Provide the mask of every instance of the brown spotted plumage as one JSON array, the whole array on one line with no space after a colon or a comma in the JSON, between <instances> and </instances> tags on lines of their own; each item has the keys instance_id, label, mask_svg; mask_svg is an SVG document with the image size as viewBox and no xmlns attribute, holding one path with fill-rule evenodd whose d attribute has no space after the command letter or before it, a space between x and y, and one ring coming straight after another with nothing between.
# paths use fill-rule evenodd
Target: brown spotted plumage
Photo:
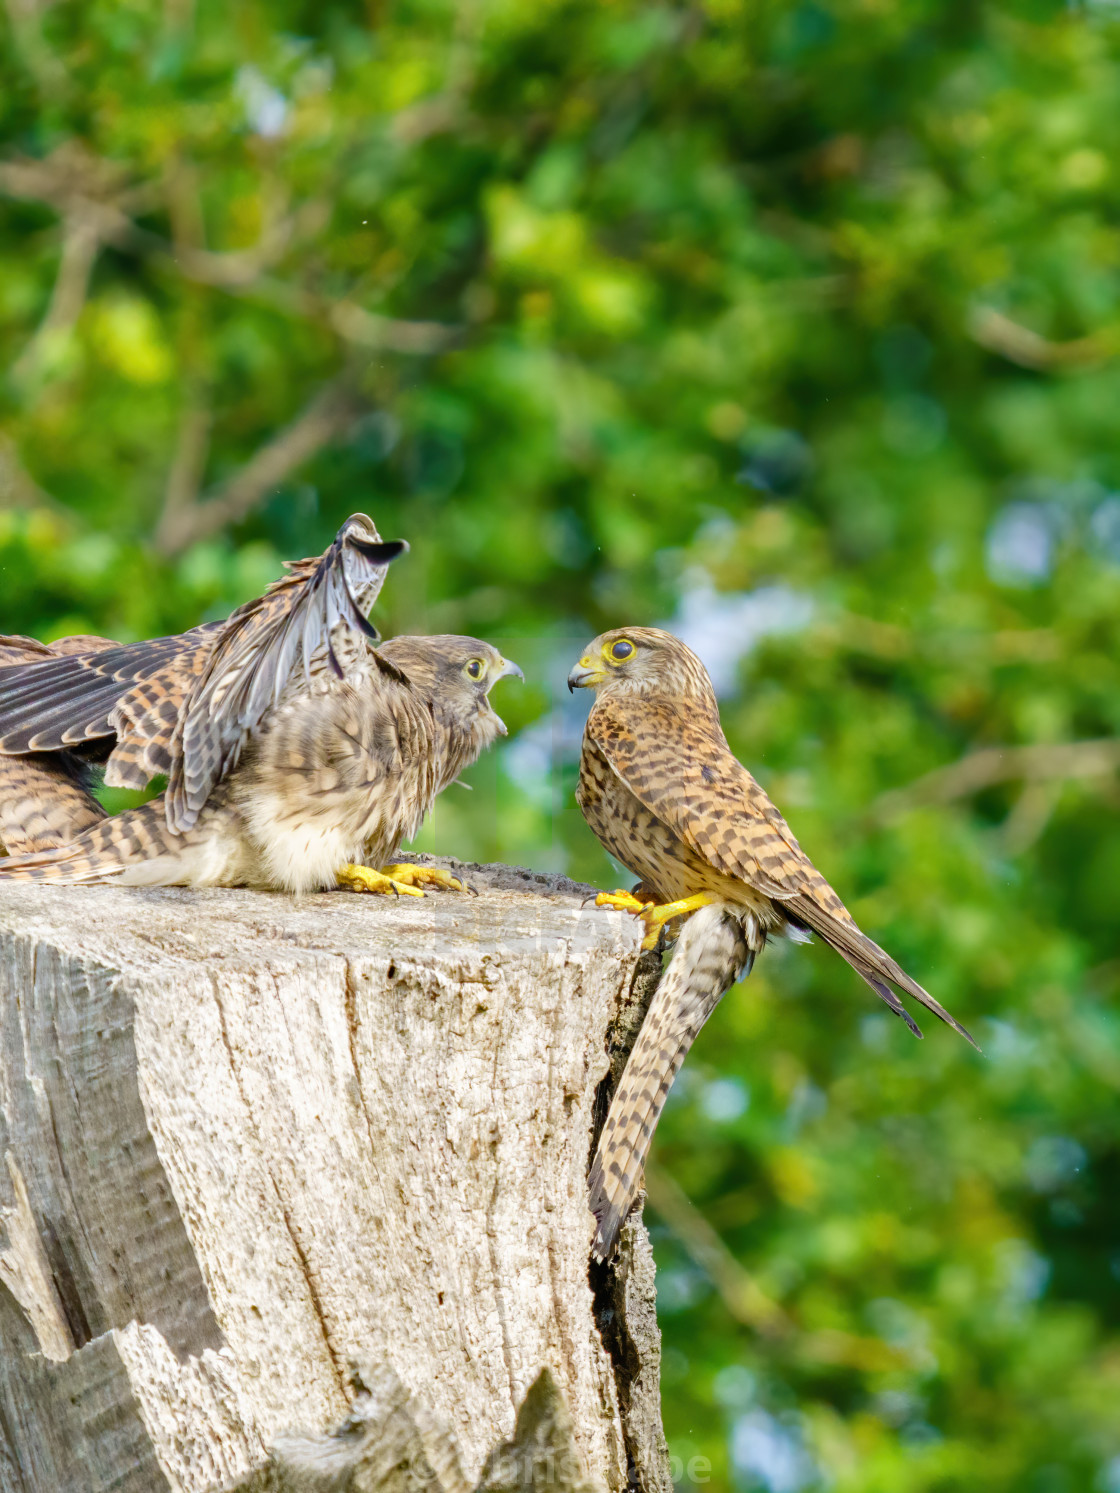
<instances>
[{"instance_id":1,"label":"brown spotted plumage","mask_svg":"<svg viewBox=\"0 0 1120 1493\"><path fill-rule=\"evenodd\" d=\"M569 676L569 687L592 687L597 693L584 736L577 798L586 820L608 851L640 878L662 907L643 906L623 893L599 901L642 914L650 929L709 904L723 910L723 920L706 918L695 933L690 968L654 998L660 1029L647 1042L645 1028L631 1056L594 1162L592 1206L600 1222L596 1250L607 1254L640 1185L642 1167L667 1088L703 1020L737 975L730 972L737 956L727 950L726 917L738 923L749 963L771 935L802 939L814 931L847 961L917 1036L921 1035L892 986L911 996L972 1042L971 1037L947 1011L859 929L838 896L804 853L778 810L726 744L711 683L699 659L678 639L659 629L627 628L604 633L591 644ZM723 969L718 991L696 971ZM704 930L715 943L704 952ZM643 1106L633 1104L634 1094L644 1095Z\"/></svg>"},{"instance_id":2,"label":"brown spotted plumage","mask_svg":"<svg viewBox=\"0 0 1120 1493\"><path fill-rule=\"evenodd\" d=\"M168 774L165 812L172 832L189 830L213 788L234 768L252 732L281 701L309 690L326 673L339 680L376 634L366 619L392 560L408 547L399 542L382 543L370 518L357 513L347 520L324 555L289 564L289 573L225 620L175 636L90 652L70 650L68 657L33 660L21 667L0 668L0 756L69 749L98 750L107 757L104 779L109 786L141 788L156 774Z\"/></svg>"},{"instance_id":3,"label":"brown spotted plumage","mask_svg":"<svg viewBox=\"0 0 1120 1493\"><path fill-rule=\"evenodd\" d=\"M104 811L92 795L90 762L78 752L54 752L0 758L0 854L18 855L46 850L65 843L102 820ZM0 636L0 668L63 657L69 654L98 652L117 646L108 640L89 635L65 639L50 646L25 637Z\"/></svg>"},{"instance_id":4,"label":"brown spotted plumage","mask_svg":"<svg viewBox=\"0 0 1120 1493\"><path fill-rule=\"evenodd\" d=\"M506 729L487 699L495 680L521 672L489 645L470 637L398 638L375 649L363 639L342 679L323 672L311 688L286 695L249 736L237 765L211 793L190 829L176 833L170 827L162 798L104 821L60 849L0 861L0 878L73 883L112 879L123 885L254 886L300 892L342 885L369 891L417 891L418 883L449 884L445 874L423 868L393 867L391 879L375 871L417 832L436 795Z\"/></svg>"},{"instance_id":5,"label":"brown spotted plumage","mask_svg":"<svg viewBox=\"0 0 1120 1493\"><path fill-rule=\"evenodd\" d=\"M430 868L392 867L392 878L373 869L416 829L436 794L504 728L486 698L495 680L517 670L487 645L468 638L399 639L381 648L366 615L379 591L389 563L408 546L382 543L371 520L360 514L348 519L324 555L292 564L287 575L226 620L174 637L124 647L90 639L49 650L33 643L0 664L0 771L8 771L25 833L14 837L0 879L86 881L113 878L124 884L251 885L301 891L341 884L358 890L408 892L449 880ZM167 792L150 804L107 820L85 792L86 821L77 822L66 776L87 759L104 760L108 784L140 788L159 772L168 774ZM62 833L31 836L36 811Z\"/></svg>"},{"instance_id":6,"label":"brown spotted plumage","mask_svg":"<svg viewBox=\"0 0 1120 1493\"><path fill-rule=\"evenodd\" d=\"M589 1176L590 1203L598 1224L592 1249L599 1260L607 1259L641 1185L645 1161L658 1119L673 1082L697 1034L728 989L750 968L754 957L740 919L725 906L714 904L699 909L685 924L670 963L655 992L606 1117Z\"/></svg>"}]
</instances>

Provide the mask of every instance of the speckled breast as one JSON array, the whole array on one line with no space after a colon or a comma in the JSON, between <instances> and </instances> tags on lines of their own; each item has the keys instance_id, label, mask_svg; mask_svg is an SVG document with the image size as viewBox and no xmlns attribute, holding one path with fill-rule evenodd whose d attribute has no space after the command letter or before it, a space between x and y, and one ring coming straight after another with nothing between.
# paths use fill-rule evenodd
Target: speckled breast
<instances>
[{"instance_id":1,"label":"speckled breast","mask_svg":"<svg viewBox=\"0 0 1120 1493\"><path fill-rule=\"evenodd\" d=\"M702 891L720 892L726 879L695 854L668 826L642 804L624 784L592 742L585 737L577 798L587 823L609 853L650 886L661 901L670 901Z\"/></svg>"}]
</instances>

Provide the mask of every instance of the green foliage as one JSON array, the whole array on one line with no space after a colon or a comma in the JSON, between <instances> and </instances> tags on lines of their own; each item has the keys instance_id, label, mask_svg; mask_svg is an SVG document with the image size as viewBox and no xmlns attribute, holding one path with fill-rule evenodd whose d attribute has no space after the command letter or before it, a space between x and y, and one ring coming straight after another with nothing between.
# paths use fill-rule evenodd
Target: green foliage
<instances>
[{"instance_id":1,"label":"green foliage","mask_svg":"<svg viewBox=\"0 0 1120 1493\"><path fill-rule=\"evenodd\" d=\"M677 1454L711 1459L714 1486L875 1493L1120 1489L1120 962L1117 957L1120 809L1115 771L1069 772L1048 745L1120 735L1120 249L1115 226L1120 34L1111 3L713 0L695 4L356 2L9 4L0 35L0 631L148 636L224 614L361 507L414 548L393 574L376 619L384 631L465 630L492 637L526 668L528 688L502 687L512 740L440 803L422 843L475 858L502 857L616 883L571 800L580 714L561 690L572 657L602 627L670 618L727 666L726 730L857 917L979 1036L983 1058L940 1029L918 1046L827 950L774 949L712 1017L666 1113L654 1155L793 1325L773 1341L747 1327L688 1253L688 1227L658 1227L667 1427ZM882 796L979 750L1037 747L1027 767L929 803Z\"/></svg>"}]
</instances>

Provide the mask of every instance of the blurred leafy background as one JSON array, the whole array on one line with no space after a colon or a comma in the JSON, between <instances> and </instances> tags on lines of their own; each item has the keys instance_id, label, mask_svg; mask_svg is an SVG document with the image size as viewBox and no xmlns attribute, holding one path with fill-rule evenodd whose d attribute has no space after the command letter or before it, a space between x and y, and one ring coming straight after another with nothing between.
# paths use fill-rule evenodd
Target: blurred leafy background
<instances>
[{"instance_id":1,"label":"blurred leafy background","mask_svg":"<svg viewBox=\"0 0 1120 1493\"><path fill-rule=\"evenodd\" d=\"M695 1048L662 1124L649 1177L665 1350L664 1419L679 1463L705 1456L718 1488L908 1493L919 1490L1120 1491L1120 743L1120 6L959 0L405 0L401 1L4 0L0 24L0 631L140 638L226 614L360 508L412 543L376 613L382 631L471 631L502 642L531 680L500 695L512 737L475 771L476 793L444 795L424 845L564 870L607 887L619 879L570 799L585 700L567 701L562 676L587 637L620 621L669 621L714 668L730 736L860 920L978 1034L982 1059L942 1028L918 1045L826 949L774 950L720 1008Z\"/></svg>"}]
</instances>

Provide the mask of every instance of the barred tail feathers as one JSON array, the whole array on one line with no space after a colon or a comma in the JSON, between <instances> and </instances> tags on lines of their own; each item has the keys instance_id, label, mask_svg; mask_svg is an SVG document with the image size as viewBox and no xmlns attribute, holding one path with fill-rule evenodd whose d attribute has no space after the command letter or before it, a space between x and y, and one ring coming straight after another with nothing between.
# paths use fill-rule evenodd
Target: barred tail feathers
<instances>
[{"instance_id":1,"label":"barred tail feathers","mask_svg":"<svg viewBox=\"0 0 1120 1493\"><path fill-rule=\"evenodd\" d=\"M25 855L61 847L68 844L104 819L104 811L89 791L87 777L80 764L63 754L37 754L24 757L0 757L0 853L6 851L10 856Z\"/></svg>"},{"instance_id":2,"label":"barred tail feathers","mask_svg":"<svg viewBox=\"0 0 1120 1493\"><path fill-rule=\"evenodd\" d=\"M79 884L113 879L123 873L130 864L151 859L162 850L167 834L162 798L101 821L69 843L54 849L0 859L0 881L33 881L58 884Z\"/></svg>"},{"instance_id":3,"label":"barred tail feathers","mask_svg":"<svg viewBox=\"0 0 1120 1493\"><path fill-rule=\"evenodd\" d=\"M791 921L814 932L844 958L918 1038L923 1034L891 986L903 991L959 1034L974 1047L979 1046L966 1028L850 919L837 917L807 894L782 899L779 905Z\"/></svg>"},{"instance_id":4,"label":"barred tail feathers","mask_svg":"<svg viewBox=\"0 0 1120 1493\"><path fill-rule=\"evenodd\" d=\"M725 907L715 903L698 911L686 922L671 961L657 989L607 1115L589 1175L589 1203L598 1225L591 1252L601 1261L608 1258L640 1188L646 1160L656 1126L673 1081L699 1031L726 992L753 961L753 952L738 918Z\"/></svg>"}]
</instances>

